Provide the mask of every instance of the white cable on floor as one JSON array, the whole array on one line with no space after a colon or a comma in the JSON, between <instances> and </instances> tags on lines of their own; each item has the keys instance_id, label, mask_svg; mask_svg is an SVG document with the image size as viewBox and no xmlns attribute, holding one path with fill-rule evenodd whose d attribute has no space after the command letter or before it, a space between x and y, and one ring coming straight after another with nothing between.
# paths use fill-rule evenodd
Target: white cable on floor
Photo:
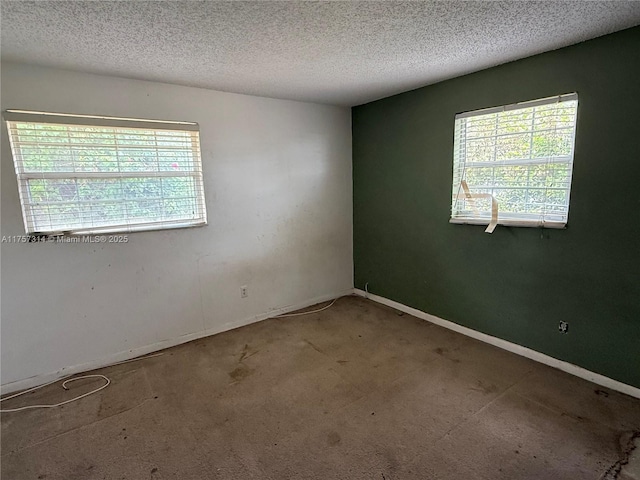
<instances>
[{"instance_id":1,"label":"white cable on floor","mask_svg":"<svg viewBox=\"0 0 640 480\"><path fill-rule=\"evenodd\" d=\"M32 405L9 409L1 409L0 413L15 412L29 409L44 408L52 408L61 406L91 395L107 387L111 383L110 379L103 375L99 374L94 374L71 378L69 378L62 383L62 387L66 390L68 390L66 385L77 380L89 378L102 378L107 382L98 388L86 393L65 401L55 404ZM12 398L16 397L45 386L43 385L32 389L28 390L12 396L0 399L0 402Z\"/></svg>"},{"instance_id":2,"label":"white cable on floor","mask_svg":"<svg viewBox=\"0 0 640 480\"><path fill-rule=\"evenodd\" d=\"M303 315L311 314L320 312L329 308L337 301L337 297L328 305L322 308L316 310L298 313L288 314L283 314L274 316L273 318L288 317L298 316Z\"/></svg>"},{"instance_id":3,"label":"white cable on floor","mask_svg":"<svg viewBox=\"0 0 640 480\"><path fill-rule=\"evenodd\" d=\"M76 380L87 378L102 378L107 381L105 384L98 388L69 400L57 404L37 405L32 405L10 409L0 409L0 413L14 412L38 408L52 408L64 405L88 396L106 388L111 382L109 378L100 374L93 374L78 377L70 378L74 376L72 375L56 379L52 381L12 395L0 398L0 403L7 400L29 393L47 386L60 381L63 381L62 386L65 390L69 389L65 386L69 383ZM109 366L118 365L160 356L164 355L164 352L122 361L111 364Z\"/></svg>"}]
</instances>

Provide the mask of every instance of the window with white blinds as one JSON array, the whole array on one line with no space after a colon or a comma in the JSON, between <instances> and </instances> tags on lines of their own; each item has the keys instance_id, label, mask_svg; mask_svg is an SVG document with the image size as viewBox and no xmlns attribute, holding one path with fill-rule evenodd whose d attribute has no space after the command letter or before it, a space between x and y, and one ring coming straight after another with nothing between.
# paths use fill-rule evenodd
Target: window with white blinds
<instances>
[{"instance_id":1,"label":"window with white blinds","mask_svg":"<svg viewBox=\"0 0 640 480\"><path fill-rule=\"evenodd\" d=\"M578 99L576 93L522 103L460 114L455 118L454 158L451 223L490 224L486 231L491 232L496 224L516 226L535 226L562 228L567 224L574 152Z\"/></svg>"},{"instance_id":2,"label":"window with white blinds","mask_svg":"<svg viewBox=\"0 0 640 480\"><path fill-rule=\"evenodd\" d=\"M190 122L175 122L9 110L3 113L7 124L19 189L26 232L30 234L78 234L151 230L206 225L206 216L198 125Z\"/></svg>"}]
</instances>

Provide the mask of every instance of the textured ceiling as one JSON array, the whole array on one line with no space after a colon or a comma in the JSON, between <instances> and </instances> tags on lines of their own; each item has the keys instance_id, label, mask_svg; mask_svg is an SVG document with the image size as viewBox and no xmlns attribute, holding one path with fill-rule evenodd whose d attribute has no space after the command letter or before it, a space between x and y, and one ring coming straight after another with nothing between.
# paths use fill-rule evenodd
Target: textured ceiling
<instances>
[{"instance_id":1,"label":"textured ceiling","mask_svg":"<svg viewBox=\"0 0 640 480\"><path fill-rule=\"evenodd\" d=\"M318 2L68 1L2 1L2 59L118 76L209 88L217 90L342 105L356 105L431 83L564 46L640 24L640 1L595 2L537 2L519 1L497 2Z\"/></svg>"}]
</instances>

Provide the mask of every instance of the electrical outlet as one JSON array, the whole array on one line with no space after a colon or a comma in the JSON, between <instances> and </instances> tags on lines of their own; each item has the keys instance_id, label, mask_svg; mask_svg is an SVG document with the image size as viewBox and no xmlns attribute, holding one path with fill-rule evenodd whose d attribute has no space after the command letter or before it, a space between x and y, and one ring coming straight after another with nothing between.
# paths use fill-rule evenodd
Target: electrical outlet
<instances>
[{"instance_id":1,"label":"electrical outlet","mask_svg":"<svg viewBox=\"0 0 640 480\"><path fill-rule=\"evenodd\" d=\"M558 328L560 332L565 334L568 333L568 329L569 327L568 322L560 321L559 326Z\"/></svg>"},{"instance_id":2,"label":"electrical outlet","mask_svg":"<svg viewBox=\"0 0 640 480\"><path fill-rule=\"evenodd\" d=\"M240 287L240 294L241 298L245 298L248 297L248 287L245 285Z\"/></svg>"}]
</instances>

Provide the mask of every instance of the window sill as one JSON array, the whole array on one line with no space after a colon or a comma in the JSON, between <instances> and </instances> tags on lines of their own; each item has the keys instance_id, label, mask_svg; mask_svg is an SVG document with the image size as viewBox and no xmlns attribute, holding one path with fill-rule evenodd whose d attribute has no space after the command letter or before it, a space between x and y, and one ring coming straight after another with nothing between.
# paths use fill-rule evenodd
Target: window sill
<instances>
[{"instance_id":1,"label":"window sill","mask_svg":"<svg viewBox=\"0 0 640 480\"><path fill-rule=\"evenodd\" d=\"M132 225L128 227L120 226L90 228L53 232L32 232L26 234L30 236L55 237L59 236L70 237L74 237L94 235L115 234L129 234L139 232L159 231L168 230L182 229L207 226L207 219L193 223L189 222L182 222L178 223L161 225L152 223L148 224L142 224Z\"/></svg>"},{"instance_id":2,"label":"window sill","mask_svg":"<svg viewBox=\"0 0 640 480\"><path fill-rule=\"evenodd\" d=\"M512 227L546 228L557 229L566 229L566 222L543 222L532 220L502 219L498 219L498 225ZM490 223L490 219L480 219L458 218L451 218L449 222L453 224L465 224L486 226Z\"/></svg>"}]
</instances>

